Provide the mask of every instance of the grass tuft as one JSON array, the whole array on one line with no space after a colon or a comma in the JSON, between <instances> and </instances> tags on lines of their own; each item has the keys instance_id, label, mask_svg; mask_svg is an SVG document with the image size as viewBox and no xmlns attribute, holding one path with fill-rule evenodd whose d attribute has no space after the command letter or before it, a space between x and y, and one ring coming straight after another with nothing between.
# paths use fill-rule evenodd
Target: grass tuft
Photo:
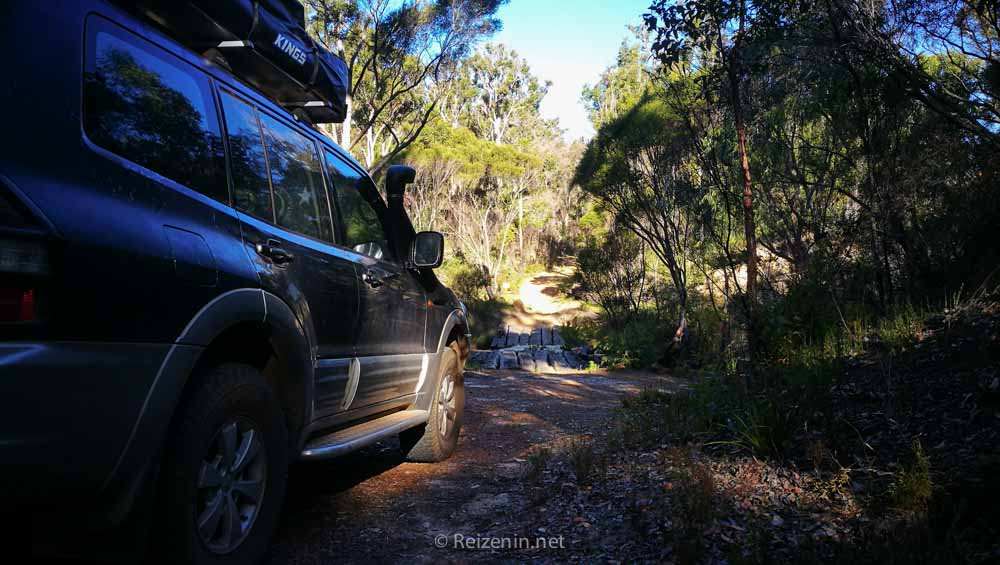
<instances>
[{"instance_id":1,"label":"grass tuft","mask_svg":"<svg viewBox=\"0 0 1000 565\"><path fill-rule=\"evenodd\" d=\"M552 453L550 449L546 448L540 448L530 453L527 457L527 464L524 473L524 479L529 482L536 483L541 479L552 457Z\"/></svg>"},{"instance_id":2,"label":"grass tuft","mask_svg":"<svg viewBox=\"0 0 1000 565\"><path fill-rule=\"evenodd\" d=\"M578 439L574 439L569 444L567 448L567 452L569 460L573 468L577 482L582 483L586 482L590 477L594 469L595 463L595 455L592 444L586 440Z\"/></svg>"},{"instance_id":3,"label":"grass tuft","mask_svg":"<svg viewBox=\"0 0 1000 565\"><path fill-rule=\"evenodd\" d=\"M890 493L894 506L901 509L916 512L922 512L926 511L933 492L933 484L930 469L930 461L918 439L914 439L912 445L912 460L897 474Z\"/></svg>"}]
</instances>

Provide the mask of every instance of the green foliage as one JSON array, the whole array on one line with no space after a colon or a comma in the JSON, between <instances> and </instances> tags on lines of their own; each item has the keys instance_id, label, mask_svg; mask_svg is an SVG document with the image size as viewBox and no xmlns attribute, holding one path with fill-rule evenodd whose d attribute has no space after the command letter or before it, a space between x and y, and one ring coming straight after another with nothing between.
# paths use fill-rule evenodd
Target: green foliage
<instances>
[{"instance_id":1,"label":"green foliage","mask_svg":"<svg viewBox=\"0 0 1000 565\"><path fill-rule=\"evenodd\" d=\"M581 95L581 101L586 105L589 119L596 129L632 109L646 93L651 82L643 51L643 45L641 37L638 43L630 44L627 40L622 42L618 52L615 64L605 70L595 85L585 85Z\"/></svg>"},{"instance_id":2,"label":"green foliage","mask_svg":"<svg viewBox=\"0 0 1000 565\"><path fill-rule=\"evenodd\" d=\"M486 299L484 290L489 283L488 274L483 269L471 266L464 262L453 258L449 258L443 262L437 273L442 282L451 288L461 300L468 302Z\"/></svg>"},{"instance_id":3,"label":"green foliage","mask_svg":"<svg viewBox=\"0 0 1000 565\"><path fill-rule=\"evenodd\" d=\"M596 337L599 326L586 320L575 319L561 327L560 333L564 340L565 346L571 349L583 346L593 347L596 342Z\"/></svg>"},{"instance_id":4,"label":"green foliage","mask_svg":"<svg viewBox=\"0 0 1000 565\"><path fill-rule=\"evenodd\" d=\"M465 69L472 84L481 95L477 103L470 105L469 114L471 126L478 136L499 144L523 141L531 137L533 126L540 126L539 107L548 89L549 83L544 83L532 74L527 62L514 51L501 44L489 44L470 59ZM529 127L516 127L522 124Z\"/></svg>"},{"instance_id":5,"label":"green foliage","mask_svg":"<svg viewBox=\"0 0 1000 565\"><path fill-rule=\"evenodd\" d=\"M569 444L566 451L578 483L584 483L589 479L594 468L596 458L594 452L593 445L588 441L581 439L573 439Z\"/></svg>"},{"instance_id":6,"label":"green foliage","mask_svg":"<svg viewBox=\"0 0 1000 565\"><path fill-rule=\"evenodd\" d=\"M890 492L893 503L896 507L914 512L925 511L933 493L933 483L930 471L930 461L918 439L914 439L912 443L911 460L896 476Z\"/></svg>"},{"instance_id":7,"label":"green foliage","mask_svg":"<svg viewBox=\"0 0 1000 565\"><path fill-rule=\"evenodd\" d=\"M634 449L654 446L665 440L670 430L670 419L666 407L669 406L671 397L668 393L653 389L644 389L638 395L625 397L621 405L615 412L613 436L617 444L622 447Z\"/></svg>"},{"instance_id":8,"label":"green foliage","mask_svg":"<svg viewBox=\"0 0 1000 565\"><path fill-rule=\"evenodd\" d=\"M577 286L577 293L586 300L601 306L608 322L615 327L621 327L625 320L637 316L645 301L648 290L647 279L646 250L642 240L625 230L615 230L608 233L603 241L592 240L579 250L577 257L577 267L573 281Z\"/></svg>"},{"instance_id":9,"label":"green foliage","mask_svg":"<svg viewBox=\"0 0 1000 565\"><path fill-rule=\"evenodd\" d=\"M525 467L523 476L525 480L532 483L536 483L540 481L548 465L552 458L552 451L547 448L543 447L533 450L527 457L527 463Z\"/></svg>"},{"instance_id":10,"label":"green foliage","mask_svg":"<svg viewBox=\"0 0 1000 565\"><path fill-rule=\"evenodd\" d=\"M331 129L345 149L355 151L370 170L376 173L418 137L444 96L445 86L454 76L453 71L468 59L473 47L481 40L490 36L502 26L496 14L504 0L475 0L464 2L362 2L338 0L305 0L309 10L309 30L315 38L333 52L338 53L351 65L350 95L352 111L343 125Z\"/></svg>"},{"instance_id":11,"label":"green foliage","mask_svg":"<svg viewBox=\"0 0 1000 565\"><path fill-rule=\"evenodd\" d=\"M712 443L736 446L756 455L780 457L788 447L796 428L801 421L794 404L778 401L768 398L754 398L744 403L742 407L733 411L726 426L730 439L717 441Z\"/></svg>"},{"instance_id":12,"label":"green foliage","mask_svg":"<svg viewBox=\"0 0 1000 565\"><path fill-rule=\"evenodd\" d=\"M479 349L488 349L494 332L511 308L511 304L495 299L474 299L465 301L468 312L470 330L473 335L474 345Z\"/></svg>"},{"instance_id":13,"label":"green foliage","mask_svg":"<svg viewBox=\"0 0 1000 565\"><path fill-rule=\"evenodd\" d=\"M909 305L906 305L887 317L883 318L878 322L877 335L880 343L896 354L912 346L916 341L923 327L926 313L921 312Z\"/></svg>"},{"instance_id":14,"label":"green foliage","mask_svg":"<svg viewBox=\"0 0 1000 565\"><path fill-rule=\"evenodd\" d=\"M802 423L806 404L801 397L758 397L745 395L731 382L710 374L704 374L688 391L672 394L655 391L644 391L637 396L624 399L616 414L618 426L616 432L619 443L626 448L648 448L669 440L679 442L711 440L706 445L732 446L756 455L780 457L790 446L794 433Z\"/></svg>"},{"instance_id":15,"label":"green foliage","mask_svg":"<svg viewBox=\"0 0 1000 565\"><path fill-rule=\"evenodd\" d=\"M644 311L627 319L618 327L614 327L601 320L576 320L563 327L561 333L568 347L576 347L585 345L603 354L602 364L607 367L616 368L648 368L653 366L663 355L673 335L673 329L669 323L664 323L651 313Z\"/></svg>"}]
</instances>

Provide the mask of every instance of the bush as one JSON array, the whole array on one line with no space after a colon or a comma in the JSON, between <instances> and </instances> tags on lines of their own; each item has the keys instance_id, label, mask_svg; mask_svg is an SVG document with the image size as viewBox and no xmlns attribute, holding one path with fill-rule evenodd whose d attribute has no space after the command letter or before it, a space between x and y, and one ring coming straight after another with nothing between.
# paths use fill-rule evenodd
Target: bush
<instances>
[{"instance_id":1,"label":"bush","mask_svg":"<svg viewBox=\"0 0 1000 565\"><path fill-rule=\"evenodd\" d=\"M733 439L720 441L715 443L737 446L753 454L780 457L788 447L799 421L795 404L785 402L780 402L770 399L752 399L744 407L734 412L727 425L729 434Z\"/></svg>"},{"instance_id":2,"label":"bush","mask_svg":"<svg viewBox=\"0 0 1000 565\"><path fill-rule=\"evenodd\" d=\"M651 316L641 315L628 320L620 330L610 330L598 344L598 348L610 357L610 364L617 367L632 368L643 368L652 366L661 358L672 338L673 330L668 330L657 320Z\"/></svg>"},{"instance_id":3,"label":"bush","mask_svg":"<svg viewBox=\"0 0 1000 565\"><path fill-rule=\"evenodd\" d=\"M922 328L925 314L908 305L899 309L890 316L880 320L877 331L879 342L891 352L898 353L912 346L917 339Z\"/></svg>"},{"instance_id":4,"label":"bush","mask_svg":"<svg viewBox=\"0 0 1000 565\"><path fill-rule=\"evenodd\" d=\"M930 463L929 458L925 453L918 439L914 439L912 443L912 460L897 474L890 493L893 502L896 507L906 510L917 512L925 511L932 495L933 485L930 473Z\"/></svg>"},{"instance_id":5,"label":"bush","mask_svg":"<svg viewBox=\"0 0 1000 565\"><path fill-rule=\"evenodd\" d=\"M619 328L627 321L639 315L648 294L646 251L644 242L630 232L623 230L615 230L607 234L603 241L593 240L580 250L577 257L577 269L573 279L578 286L578 294L588 301L600 305L603 310L609 325Z\"/></svg>"},{"instance_id":6,"label":"bush","mask_svg":"<svg viewBox=\"0 0 1000 565\"><path fill-rule=\"evenodd\" d=\"M644 389L636 396L630 396L623 398L621 407L616 410L616 427L613 432L619 445L626 448L642 448L652 446L664 441L671 429L668 409L673 395L654 389Z\"/></svg>"},{"instance_id":7,"label":"bush","mask_svg":"<svg viewBox=\"0 0 1000 565\"><path fill-rule=\"evenodd\" d=\"M567 348L574 348L584 346L594 348L598 340L599 325L593 321L586 319L575 318L560 328L560 333Z\"/></svg>"},{"instance_id":8,"label":"bush","mask_svg":"<svg viewBox=\"0 0 1000 565\"><path fill-rule=\"evenodd\" d=\"M477 300L484 300L488 298L486 291L490 282L488 275L483 269L469 265L463 261L452 258L445 261L437 271L437 274L443 283L453 290L459 298L467 304Z\"/></svg>"},{"instance_id":9,"label":"bush","mask_svg":"<svg viewBox=\"0 0 1000 565\"><path fill-rule=\"evenodd\" d=\"M507 311L511 308L511 304L498 300L475 299L465 301L468 312L469 323L475 347L479 349L488 349L494 332L504 318Z\"/></svg>"},{"instance_id":10,"label":"bush","mask_svg":"<svg viewBox=\"0 0 1000 565\"><path fill-rule=\"evenodd\" d=\"M657 319L652 313L644 312L630 318L619 328L612 327L603 320L575 320L561 328L561 334L567 346L571 348L584 345L600 352L604 357L602 362L604 366L614 368L648 368L660 360L672 340L674 329L672 324L666 324Z\"/></svg>"},{"instance_id":11,"label":"bush","mask_svg":"<svg viewBox=\"0 0 1000 565\"><path fill-rule=\"evenodd\" d=\"M575 439L568 444L567 453L578 483L583 483L588 480L593 470L595 461L595 456L593 448L589 442L579 439Z\"/></svg>"},{"instance_id":12,"label":"bush","mask_svg":"<svg viewBox=\"0 0 1000 565\"><path fill-rule=\"evenodd\" d=\"M540 481L552 457L552 453L550 449L542 447L533 451L527 456L527 464L524 470L523 478L527 481L533 483Z\"/></svg>"}]
</instances>

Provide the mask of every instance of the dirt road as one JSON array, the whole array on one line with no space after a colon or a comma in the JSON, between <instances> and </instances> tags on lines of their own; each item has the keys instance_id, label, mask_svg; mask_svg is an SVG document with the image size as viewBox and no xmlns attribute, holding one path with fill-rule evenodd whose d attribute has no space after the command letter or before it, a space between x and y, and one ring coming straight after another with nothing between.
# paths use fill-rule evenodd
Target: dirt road
<instances>
[{"instance_id":1,"label":"dirt road","mask_svg":"<svg viewBox=\"0 0 1000 565\"><path fill-rule=\"evenodd\" d=\"M530 556L540 556L537 549L472 550L455 547L456 534L461 539L519 535L534 539L545 532L517 530L517 522L536 505L516 487L522 482L530 450L574 437L598 433L606 424L621 396L647 387L672 388L677 384L667 377L645 374L535 375L512 371L466 372L467 403L459 450L449 461L435 465L405 463L398 453L396 441L380 444L356 454L327 462L298 465L291 470L289 496L269 561L273 564L304 564L336 562L426 562L461 561L486 558L517 561ZM548 549L546 557L558 559L560 549ZM560 541L569 548L573 540Z\"/></svg>"}]
</instances>

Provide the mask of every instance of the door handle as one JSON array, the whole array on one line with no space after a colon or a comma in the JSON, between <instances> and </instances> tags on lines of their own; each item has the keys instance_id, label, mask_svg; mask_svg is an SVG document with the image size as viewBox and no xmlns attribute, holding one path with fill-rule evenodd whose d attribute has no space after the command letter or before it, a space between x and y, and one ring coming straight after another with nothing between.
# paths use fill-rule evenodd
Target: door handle
<instances>
[{"instance_id":1,"label":"door handle","mask_svg":"<svg viewBox=\"0 0 1000 565\"><path fill-rule=\"evenodd\" d=\"M373 288L377 288L383 285L387 281L399 276L398 273L387 271L381 271L373 269L366 269L362 274L361 278L366 283Z\"/></svg>"},{"instance_id":2,"label":"door handle","mask_svg":"<svg viewBox=\"0 0 1000 565\"><path fill-rule=\"evenodd\" d=\"M257 253L267 258L277 265L286 265L290 263L295 259L294 255L290 253L281 247L281 242L273 239L268 239L265 243L257 243L256 248Z\"/></svg>"}]
</instances>

